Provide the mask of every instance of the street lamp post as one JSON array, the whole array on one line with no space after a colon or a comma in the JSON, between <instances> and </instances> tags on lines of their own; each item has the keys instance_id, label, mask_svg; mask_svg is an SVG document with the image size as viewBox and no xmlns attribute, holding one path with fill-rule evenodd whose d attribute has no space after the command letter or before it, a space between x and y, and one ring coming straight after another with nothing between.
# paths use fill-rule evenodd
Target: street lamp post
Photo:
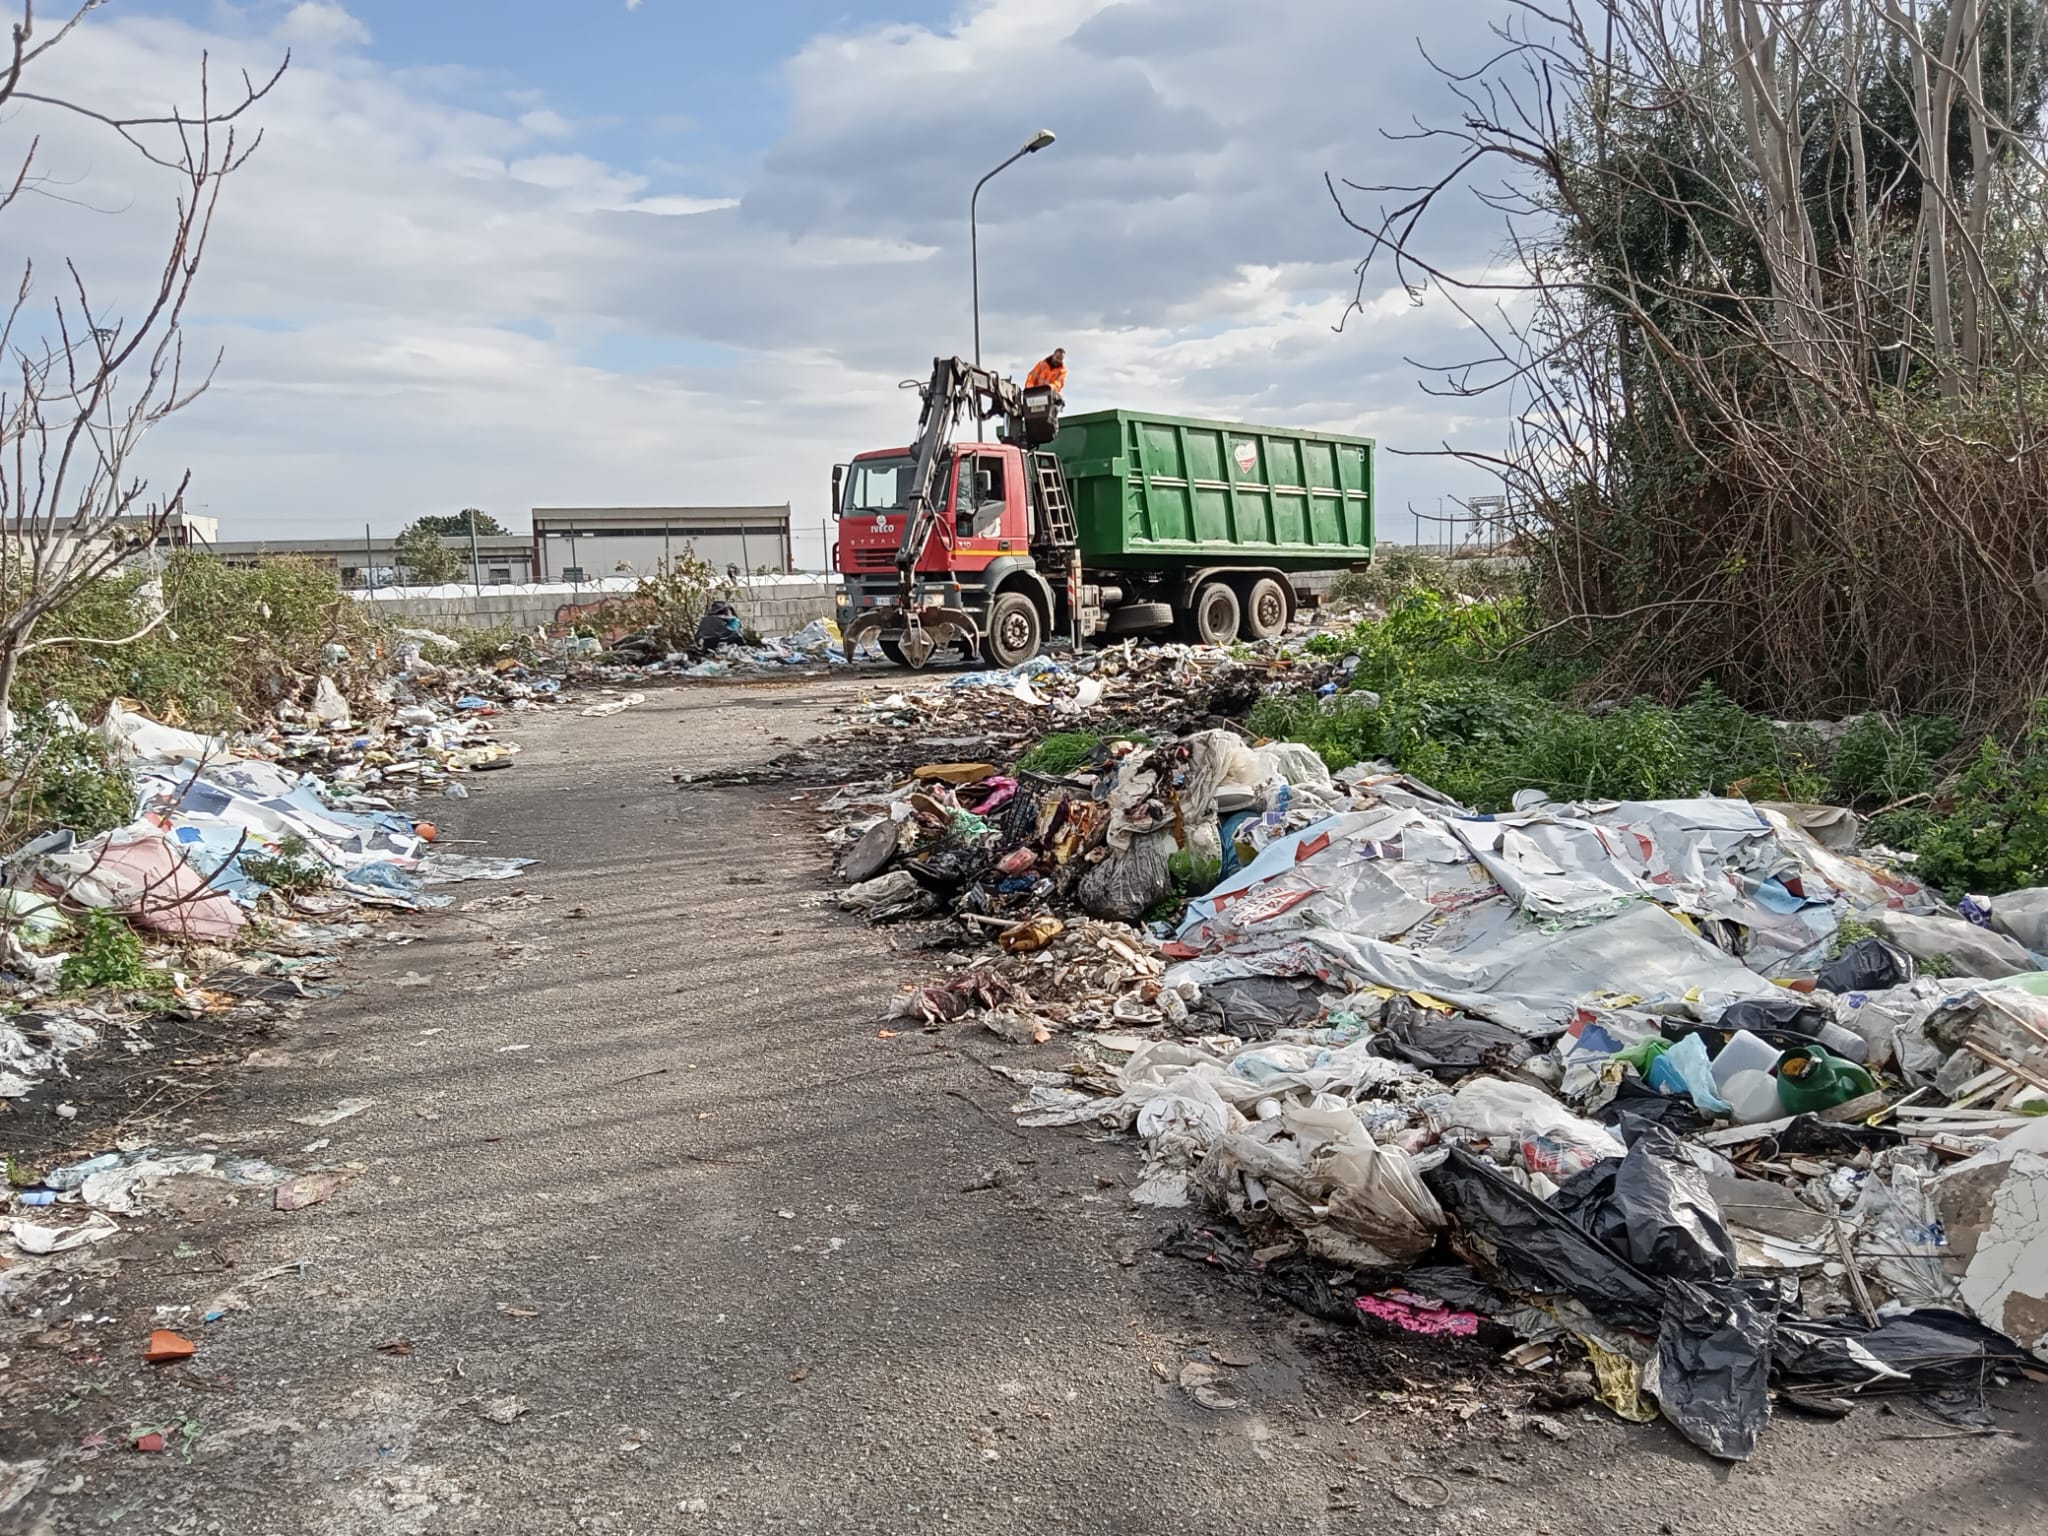
<instances>
[{"instance_id":1,"label":"street lamp post","mask_svg":"<svg viewBox=\"0 0 2048 1536\"><path fill-rule=\"evenodd\" d=\"M1039 151L1055 142L1055 135L1051 130L1041 129L1021 148L979 180L970 199L970 244L973 312L974 358L977 369L981 364L981 349L979 315L977 206L979 194L988 181L1021 158Z\"/></svg>"}]
</instances>

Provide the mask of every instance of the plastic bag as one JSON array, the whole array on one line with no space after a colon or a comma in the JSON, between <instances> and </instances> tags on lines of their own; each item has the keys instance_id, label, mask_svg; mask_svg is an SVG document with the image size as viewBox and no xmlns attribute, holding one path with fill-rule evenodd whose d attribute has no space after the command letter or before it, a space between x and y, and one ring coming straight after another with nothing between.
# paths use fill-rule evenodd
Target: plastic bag
<instances>
[{"instance_id":1,"label":"plastic bag","mask_svg":"<svg viewBox=\"0 0 2048 1536\"><path fill-rule=\"evenodd\" d=\"M1653 1369L1644 1386L1656 1396L1660 1411L1694 1444L1721 1460L1742 1460L1750 1456L1769 1417L1768 1384L1779 1301L1774 1285L1766 1280L1703 1286L1673 1280L1666 1285L1666 1302Z\"/></svg>"},{"instance_id":2,"label":"plastic bag","mask_svg":"<svg viewBox=\"0 0 2048 1536\"><path fill-rule=\"evenodd\" d=\"M1989 909L1991 926L1994 930L2015 940L2035 954L2048 954L2048 887L2009 892L1990 898L1972 898L1983 902Z\"/></svg>"},{"instance_id":3,"label":"plastic bag","mask_svg":"<svg viewBox=\"0 0 2048 1536\"><path fill-rule=\"evenodd\" d=\"M1552 1204L1580 1227L1648 1273L1701 1283L1732 1280L1737 1272L1736 1249L1705 1176L1669 1128L1647 1125L1622 1159L1605 1162L1565 1183Z\"/></svg>"},{"instance_id":4,"label":"plastic bag","mask_svg":"<svg viewBox=\"0 0 2048 1536\"><path fill-rule=\"evenodd\" d=\"M1895 946L1873 937L1856 941L1818 972L1815 984L1818 990L1834 994L1879 991L1911 981L1915 974L1915 966L1911 956Z\"/></svg>"},{"instance_id":5,"label":"plastic bag","mask_svg":"<svg viewBox=\"0 0 2048 1536\"><path fill-rule=\"evenodd\" d=\"M1952 963L1962 975L1993 979L2034 970L2034 964L2025 947L2012 938L1977 927L1961 919L1887 912L1878 915L1875 922L1880 932L1919 961L1939 959Z\"/></svg>"},{"instance_id":6,"label":"plastic bag","mask_svg":"<svg viewBox=\"0 0 2048 1536\"><path fill-rule=\"evenodd\" d=\"M1132 838L1123 852L1112 851L1109 857L1089 868L1079 884L1077 898L1084 911L1099 919L1136 922L1172 888L1168 861L1177 844L1171 829Z\"/></svg>"},{"instance_id":7,"label":"plastic bag","mask_svg":"<svg viewBox=\"0 0 2048 1536\"><path fill-rule=\"evenodd\" d=\"M1688 1094L1699 1109L1714 1117L1726 1117L1732 1109L1715 1091L1710 1059L1704 1039L1698 1033L1688 1036L1658 1057L1651 1067L1648 1079L1652 1086L1668 1093Z\"/></svg>"},{"instance_id":8,"label":"plastic bag","mask_svg":"<svg viewBox=\"0 0 2048 1536\"><path fill-rule=\"evenodd\" d=\"M1461 1148L1452 1147L1444 1163L1422 1174L1423 1181L1453 1222L1455 1250L1486 1279L1506 1289L1536 1297L1575 1296L1602 1322L1638 1333L1655 1335L1661 1324L1664 1300L1655 1281L1540 1199L1523 1190L1497 1168Z\"/></svg>"}]
</instances>

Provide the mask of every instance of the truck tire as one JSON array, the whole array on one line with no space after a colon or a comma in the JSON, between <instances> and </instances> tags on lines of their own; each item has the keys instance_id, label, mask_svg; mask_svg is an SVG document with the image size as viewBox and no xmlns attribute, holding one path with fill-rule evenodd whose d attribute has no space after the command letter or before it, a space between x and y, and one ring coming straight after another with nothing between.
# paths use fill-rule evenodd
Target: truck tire
<instances>
[{"instance_id":1,"label":"truck tire","mask_svg":"<svg viewBox=\"0 0 2048 1536\"><path fill-rule=\"evenodd\" d=\"M907 668L908 664L900 643L887 639L877 640L878 647L887 661L900 668Z\"/></svg>"},{"instance_id":2,"label":"truck tire","mask_svg":"<svg viewBox=\"0 0 2048 1536\"><path fill-rule=\"evenodd\" d=\"M989 666L1002 668L1014 666L1038 654L1043 644L1043 627L1037 607L1025 592L1007 591L997 595L991 604L983 648Z\"/></svg>"},{"instance_id":3,"label":"truck tire","mask_svg":"<svg viewBox=\"0 0 2048 1536\"><path fill-rule=\"evenodd\" d=\"M1194 595L1183 622L1183 634L1192 642L1216 646L1228 645L1237 640L1241 617L1241 606L1234 590L1222 581L1212 580L1201 586Z\"/></svg>"},{"instance_id":4,"label":"truck tire","mask_svg":"<svg viewBox=\"0 0 2048 1536\"><path fill-rule=\"evenodd\" d=\"M1170 604L1159 602L1135 602L1122 604L1110 611L1104 632L1107 637L1118 637L1167 629L1172 627L1175 621L1175 612Z\"/></svg>"},{"instance_id":5,"label":"truck tire","mask_svg":"<svg viewBox=\"0 0 2048 1536\"><path fill-rule=\"evenodd\" d=\"M1289 617L1290 605L1288 595L1279 581L1271 577L1259 577L1251 583L1245 595L1239 633L1246 641L1260 641L1278 637L1285 629Z\"/></svg>"}]
</instances>

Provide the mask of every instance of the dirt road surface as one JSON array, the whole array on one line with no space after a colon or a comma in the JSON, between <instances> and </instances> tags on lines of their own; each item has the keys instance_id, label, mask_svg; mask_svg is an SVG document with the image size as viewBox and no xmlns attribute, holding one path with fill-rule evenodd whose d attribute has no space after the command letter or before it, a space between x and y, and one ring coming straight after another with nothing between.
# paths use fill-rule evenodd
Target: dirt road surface
<instances>
[{"instance_id":1,"label":"dirt road surface","mask_svg":"<svg viewBox=\"0 0 2048 1536\"><path fill-rule=\"evenodd\" d=\"M1128 1207L1134 1148L1074 1131L1018 1131L987 1059L1058 1064L1057 1045L1024 1053L975 1031L878 1039L877 1014L899 983L932 967L831 906L821 845L787 787L678 788L673 773L741 769L821 733L844 681L663 691L612 719L563 713L523 725L520 764L440 819L468 852L523 853L544 861L516 885L461 887L463 909L391 923L348 959L345 997L309 1007L280 1049L288 1066L228 1072L181 1129L284 1164L346 1158L364 1170L324 1204L293 1212L198 1184L106 1249L124 1258L118 1278L73 1305L120 1318L67 1350L17 1353L9 1368L49 1384L9 1428L5 1459L52 1458L33 1493L0 1520L30 1532L415 1533L919 1532L1362 1533L1468 1536L2036 1533L2043 1531L2042 1392L2003 1396L1997 1437L1965 1438L1919 1414L1862 1408L1842 1424L1781 1417L1750 1464L1717 1466L1660 1425L1628 1427L1600 1410L1536 1411L1528 1384L1431 1345L1403 1352L1254 1296L1160 1245L1172 1222ZM139 1350L158 1306L202 1341L190 1365L143 1367ZM1201 1408L1179 1384L1186 1364L1211 1364L1226 1408ZM372 1107L323 1130L292 1122L353 1097ZM232 1289L247 1305L202 1328L187 1312ZM145 1427L168 1431L164 1455L129 1448Z\"/></svg>"}]
</instances>

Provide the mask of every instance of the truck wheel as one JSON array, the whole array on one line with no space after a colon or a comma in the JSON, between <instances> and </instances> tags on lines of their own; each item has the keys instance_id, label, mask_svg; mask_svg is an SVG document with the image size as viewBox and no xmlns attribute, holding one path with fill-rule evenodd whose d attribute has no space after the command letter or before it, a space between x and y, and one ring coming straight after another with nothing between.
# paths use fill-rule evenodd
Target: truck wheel
<instances>
[{"instance_id":1,"label":"truck wheel","mask_svg":"<svg viewBox=\"0 0 2048 1536\"><path fill-rule=\"evenodd\" d=\"M1171 628L1175 621L1174 610L1170 604L1158 602L1123 603L1109 612L1104 635L1112 638L1156 631Z\"/></svg>"},{"instance_id":2,"label":"truck wheel","mask_svg":"<svg viewBox=\"0 0 2048 1536\"><path fill-rule=\"evenodd\" d=\"M907 667L908 663L900 644L892 640L882 639L877 642L879 648L886 660L898 667Z\"/></svg>"},{"instance_id":3,"label":"truck wheel","mask_svg":"<svg viewBox=\"0 0 2048 1536\"><path fill-rule=\"evenodd\" d=\"M1202 586L1195 595L1188 617L1186 632L1192 641L1214 646L1225 646L1237 639L1242 611L1236 593L1222 581L1211 581Z\"/></svg>"},{"instance_id":4,"label":"truck wheel","mask_svg":"<svg viewBox=\"0 0 2048 1536\"><path fill-rule=\"evenodd\" d=\"M1260 577L1251 584L1245 596L1239 636L1248 641L1268 640L1279 636L1285 629L1289 613L1288 597L1280 582L1270 577Z\"/></svg>"},{"instance_id":5,"label":"truck wheel","mask_svg":"<svg viewBox=\"0 0 2048 1536\"><path fill-rule=\"evenodd\" d=\"M983 650L990 665L999 669L1014 666L1038 654L1043 644L1043 629L1036 605L1024 593L1011 591L998 594L991 605Z\"/></svg>"}]
</instances>

